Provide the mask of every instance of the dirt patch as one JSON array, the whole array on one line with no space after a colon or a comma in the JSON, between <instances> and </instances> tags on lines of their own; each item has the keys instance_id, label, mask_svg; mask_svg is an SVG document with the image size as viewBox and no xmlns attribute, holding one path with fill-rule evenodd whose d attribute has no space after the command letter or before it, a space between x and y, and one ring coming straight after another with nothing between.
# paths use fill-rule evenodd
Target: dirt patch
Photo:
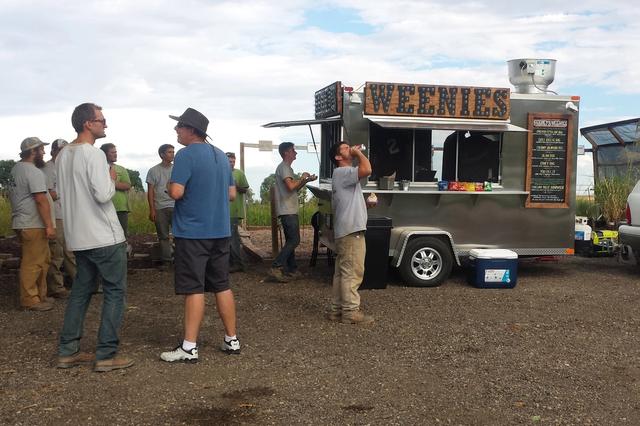
<instances>
[{"instance_id":1,"label":"dirt patch","mask_svg":"<svg viewBox=\"0 0 640 426\"><path fill-rule=\"evenodd\" d=\"M153 269L130 269L126 315L121 334L121 353L135 359L135 367L101 375L84 366L63 371L54 368L57 340L64 312L64 302L57 301L53 311L38 314L15 309L16 271L3 269L0 276L0 360L0 424L403 424L640 424L640 268L620 265L610 258L568 258L553 262L520 261L517 286L511 290L481 290L467 285L464 272L458 269L442 287L427 289L405 287L393 272L386 290L361 291L364 308L377 319L371 327L358 327L327 322L322 316L330 297L331 268L320 258L315 269L308 266L311 232L300 252L301 280L278 284L265 281L270 263L254 263L248 272L233 274L231 279L237 302L242 355L230 357L218 350L223 331L211 298L200 338L200 362L193 365L168 365L159 360L160 352L172 348L181 337L183 300L173 294L173 274ZM82 348L93 351L103 296L96 295L88 311ZM252 231L252 240L269 252L271 242L268 231Z\"/></svg>"}]
</instances>

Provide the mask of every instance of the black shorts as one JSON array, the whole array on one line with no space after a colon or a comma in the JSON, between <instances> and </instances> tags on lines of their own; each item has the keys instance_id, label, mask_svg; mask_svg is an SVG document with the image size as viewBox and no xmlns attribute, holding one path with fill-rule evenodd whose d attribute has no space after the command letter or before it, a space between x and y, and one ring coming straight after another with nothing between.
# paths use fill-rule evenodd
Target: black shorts
<instances>
[{"instance_id":1,"label":"black shorts","mask_svg":"<svg viewBox=\"0 0 640 426\"><path fill-rule=\"evenodd\" d=\"M205 292L211 292L218 293L229 289L229 252L230 238L210 239L195 239L175 238L175 294L201 294Z\"/></svg>"}]
</instances>

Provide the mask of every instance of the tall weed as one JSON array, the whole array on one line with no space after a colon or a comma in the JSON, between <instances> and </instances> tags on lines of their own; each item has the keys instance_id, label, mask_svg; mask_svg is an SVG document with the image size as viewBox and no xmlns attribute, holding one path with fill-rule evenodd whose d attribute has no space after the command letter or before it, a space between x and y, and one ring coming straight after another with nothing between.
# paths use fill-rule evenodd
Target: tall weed
<instances>
[{"instance_id":1,"label":"tall weed","mask_svg":"<svg viewBox=\"0 0 640 426\"><path fill-rule=\"evenodd\" d=\"M594 191L595 201L607 223L615 225L625 217L626 203L627 198L636 181L629 172L623 176L606 177L599 180L594 187Z\"/></svg>"}]
</instances>

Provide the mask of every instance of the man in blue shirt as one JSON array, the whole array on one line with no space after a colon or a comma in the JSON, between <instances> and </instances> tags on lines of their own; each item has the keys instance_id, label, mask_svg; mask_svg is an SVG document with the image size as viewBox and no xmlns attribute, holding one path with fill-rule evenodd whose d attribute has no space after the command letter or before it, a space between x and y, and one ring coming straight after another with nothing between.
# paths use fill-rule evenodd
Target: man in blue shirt
<instances>
[{"instance_id":1,"label":"man in blue shirt","mask_svg":"<svg viewBox=\"0 0 640 426\"><path fill-rule=\"evenodd\" d=\"M168 362L198 362L197 338L205 310L205 292L214 292L219 314L225 330L225 338L220 350L232 354L240 354L240 343L236 336L236 311L234 297L229 285L229 247L230 241L229 200L235 199L236 191L230 167L225 153L206 142L209 119L191 107L180 116L168 116L178 122L175 127L178 142L186 147L176 154L168 190L169 196L175 200L173 223L173 233L175 240L175 293L185 295L184 341L173 350L161 353L161 359Z\"/></svg>"}]
</instances>

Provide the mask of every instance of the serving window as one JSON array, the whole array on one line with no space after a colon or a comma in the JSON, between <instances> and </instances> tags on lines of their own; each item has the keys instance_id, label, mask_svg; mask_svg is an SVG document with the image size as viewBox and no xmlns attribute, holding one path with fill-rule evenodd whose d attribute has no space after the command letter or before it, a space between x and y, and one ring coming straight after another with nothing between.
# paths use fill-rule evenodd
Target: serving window
<instances>
[{"instance_id":1,"label":"serving window","mask_svg":"<svg viewBox=\"0 0 640 426\"><path fill-rule=\"evenodd\" d=\"M435 182L439 180L474 182L489 182L500 183L500 164L502 140L502 132L417 129L383 127L370 122L369 143L369 156L373 169L370 180L376 181L385 176L393 176L396 181L407 180L414 182Z\"/></svg>"}]
</instances>

